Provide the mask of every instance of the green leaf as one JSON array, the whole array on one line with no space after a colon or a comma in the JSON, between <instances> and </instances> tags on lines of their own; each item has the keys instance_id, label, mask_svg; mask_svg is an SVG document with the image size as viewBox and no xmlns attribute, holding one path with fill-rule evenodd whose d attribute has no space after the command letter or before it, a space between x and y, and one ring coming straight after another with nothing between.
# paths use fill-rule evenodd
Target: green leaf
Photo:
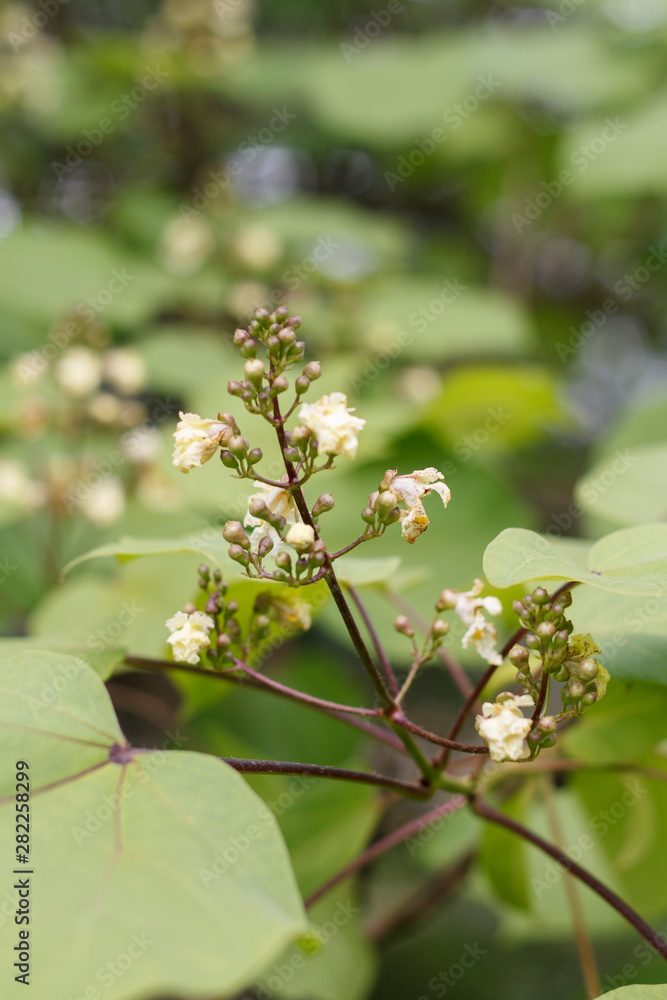
<instances>
[{"instance_id":1,"label":"green leaf","mask_svg":"<svg viewBox=\"0 0 667 1000\"><path fill-rule=\"evenodd\" d=\"M284 843L271 814L238 773L215 758L191 752L134 752L126 744L103 685L93 671L73 658L51 653L19 653L0 662L1 744L4 761L28 760L31 788L31 855L35 863L31 926L50 929L47 938L39 938L39 959L32 968L31 995L37 1000L83 995L91 985L103 984L105 1000L166 994L193 998L233 993L258 976L307 925ZM0 790L5 799L0 823L3 857L11 858L15 845L14 772L5 767ZM18 928L7 920L1 929L4 950L10 955ZM42 700L43 685L59 688L55 701ZM14 875L5 875L5 890L11 899ZM70 684L55 684L69 671L77 671Z\"/></svg>"},{"instance_id":2,"label":"green leaf","mask_svg":"<svg viewBox=\"0 0 667 1000\"><path fill-rule=\"evenodd\" d=\"M397 572L401 563L400 557L376 558L365 559L343 556L335 562L336 574L341 582L357 587L368 586L385 583Z\"/></svg>"},{"instance_id":3,"label":"green leaf","mask_svg":"<svg viewBox=\"0 0 667 1000\"><path fill-rule=\"evenodd\" d=\"M542 580L576 581L619 594L658 595L667 587L667 524L653 524L623 529L606 536L592 545L584 540L548 537L520 528L506 528L487 547L484 557L484 570L490 583L500 589L524 582Z\"/></svg>"},{"instance_id":4,"label":"green leaf","mask_svg":"<svg viewBox=\"0 0 667 1000\"><path fill-rule=\"evenodd\" d=\"M173 539L162 539L123 537L117 541L100 546L70 561L62 570L63 577L74 567L95 558L109 558L114 557L121 563L146 556L191 552L199 553L228 575L239 576L236 565L227 557L228 543L224 542L220 533L212 530L198 535L194 534L188 537Z\"/></svg>"},{"instance_id":5,"label":"green leaf","mask_svg":"<svg viewBox=\"0 0 667 1000\"><path fill-rule=\"evenodd\" d=\"M633 985L606 992L604 995L615 1000L667 1000L667 985Z\"/></svg>"},{"instance_id":6,"label":"green leaf","mask_svg":"<svg viewBox=\"0 0 667 1000\"><path fill-rule=\"evenodd\" d=\"M616 524L625 525L665 521L667 517L667 444L658 444L617 452L600 460L577 484L575 494L577 502L588 512Z\"/></svg>"},{"instance_id":7,"label":"green leaf","mask_svg":"<svg viewBox=\"0 0 667 1000\"><path fill-rule=\"evenodd\" d=\"M639 683L631 685L620 681L614 684L613 675L606 695L573 726L563 733L562 743L568 753L589 763L625 763L638 761L653 749L664 737L664 719L667 712L667 692L664 687Z\"/></svg>"},{"instance_id":8,"label":"green leaf","mask_svg":"<svg viewBox=\"0 0 667 1000\"><path fill-rule=\"evenodd\" d=\"M10 654L26 651L49 651L67 655L85 662L102 680L106 680L111 674L116 666L122 663L127 650L121 647L107 647L79 645L68 641L61 636L29 636L5 638L0 639L0 657Z\"/></svg>"}]
</instances>

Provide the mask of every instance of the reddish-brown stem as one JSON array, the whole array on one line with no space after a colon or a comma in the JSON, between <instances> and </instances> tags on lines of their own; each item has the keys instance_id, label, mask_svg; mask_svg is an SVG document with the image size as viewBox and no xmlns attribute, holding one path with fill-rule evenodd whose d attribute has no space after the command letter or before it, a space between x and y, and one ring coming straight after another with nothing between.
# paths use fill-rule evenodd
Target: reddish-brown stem
<instances>
[{"instance_id":1,"label":"reddish-brown stem","mask_svg":"<svg viewBox=\"0 0 667 1000\"><path fill-rule=\"evenodd\" d=\"M535 707L531 720L533 727L538 723L543 708L546 700L547 692L549 685L549 671L544 668L542 676L540 688L537 701Z\"/></svg>"},{"instance_id":2,"label":"reddish-brown stem","mask_svg":"<svg viewBox=\"0 0 667 1000\"><path fill-rule=\"evenodd\" d=\"M398 712L392 717L394 722L415 734L430 742L444 747L450 750L457 750L471 754L488 754L489 750L486 746L461 743L437 735L413 723Z\"/></svg>"},{"instance_id":3,"label":"reddish-brown stem","mask_svg":"<svg viewBox=\"0 0 667 1000\"><path fill-rule=\"evenodd\" d=\"M318 765L307 763L231 758L220 758L240 773L287 775L301 775L362 783L389 789L414 798L425 799L432 797L432 792L422 786L379 774L359 771L327 765Z\"/></svg>"},{"instance_id":4,"label":"reddish-brown stem","mask_svg":"<svg viewBox=\"0 0 667 1000\"><path fill-rule=\"evenodd\" d=\"M363 602L356 588L350 584L346 584L348 590L360 614L373 643L378 659L383 670L393 697L398 693L399 686L390 662L381 643L379 636Z\"/></svg>"},{"instance_id":5,"label":"reddish-brown stem","mask_svg":"<svg viewBox=\"0 0 667 1000\"><path fill-rule=\"evenodd\" d=\"M465 804L468 799L463 795L456 795L447 802L430 810L414 820L406 824L374 843L329 879L305 900L305 907L310 907L338 884L389 850L409 837L414 836L437 819L450 815Z\"/></svg>"},{"instance_id":6,"label":"reddish-brown stem","mask_svg":"<svg viewBox=\"0 0 667 1000\"><path fill-rule=\"evenodd\" d=\"M667 961L667 942L623 900L594 876L569 858L565 853L513 819L496 810L478 798L472 801L473 810L481 817L504 827L531 843L547 854L580 880L607 902L646 939L663 958Z\"/></svg>"},{"instance_id":7,"label":"reddish-brown stem","mask_svg":"<svg viewBox=\"0 0 667 1000\"><path fill-rule=\"evenodd\" d=\"M286 686L256 671L243 661L234 656L233 661L236 667L248 675L258 684L299 701L332 711L367 717L381 718L381 710L375 709L344 705L316 697Z\"/></svg>"},{"instance_id":8,"label":"reddish-brown stem","mask_svg":"<svg viewBox=\"0 0 667 1000\"><path fill-rule=\"evenodd\" d=\"M371 535L361 535L348 545L334 553L329 553L329 558L332 562L355 548L360 544L375 537Z\"/></svg>"}]
</instances>

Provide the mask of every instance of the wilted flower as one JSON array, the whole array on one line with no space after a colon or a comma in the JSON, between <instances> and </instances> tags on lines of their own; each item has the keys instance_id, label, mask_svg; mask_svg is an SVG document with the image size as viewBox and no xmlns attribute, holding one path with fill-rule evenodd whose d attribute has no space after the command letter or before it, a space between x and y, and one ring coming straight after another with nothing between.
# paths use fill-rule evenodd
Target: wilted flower
<instances>
[{"instance_id":1,"label":"wilted flower","mask_svg":"<svg viewBox=\"0 0 667 1000\"><path fill-rule=\"evenodd\" d=\"M423 497L434 491L441 497L444 506L446 507L451 497L451 492L444 482L438 482L444 478L442 473L432 467L422 470L416 470L410 474L398 476L394 475L386 488L396 495L406 506L408 510L401 512L402 536L411 544L426 530L429 522L422 501Z\"/></svg>"},{"instance_id":2,"label":"wilted flower","mask_svg":"<svg viewBox=\"0 0 667 1000\"><path fill-rule=\"evenodd\" d=\"M534 700L530 694L515 696L503 691L496 702L485 702L482 706L482 715L476 716L475 725L478 732L488 745L491 758L498 763L507 760L516 761L522 758L525 739L532 727L531 718L524 718L520 710L522 706L534 706Z\"/></svg>"},{"instance_id":3,"label":"wilted flower","mask_svg":"<svg viewBox=\"0 0 667 1000\"><path fill-rule=\"evenodd\" d=\"M173 465L186 474L193 468L201 466L213 456L224 437L230 435L230 429L227 424L217 421L200 417L198 414L179 412L180 419L174 433L175 445L173 455Z\"/></svg>"},{"instance_id":4,"label":"wilted flower","mask_svg":"<svg viewBox=\"0 0 667 1000\"><path fill-rule=\"evenodd\" d=\"M95 390L100 383L102 365L100 356L89 348L82 346L74 346L64 352L56 367L56 377L61 386L71 395L79 397L87 396Z\"/></svg>"},{"instance_id":5,"label":"wilted flower","mask_svg":"<svg viewBox=\"0 0 667 1000\"><path fill-rule=\"evenodd\" d=\"M502 613L502 605L499 599L492 595L483 598L479 596L483 588L482 580L476 579L472 588L467 592L455 593L456 601L454 610L469 628L462 639L462 648L467 648L470 643L476 646L478 653L491 664L499 665L503 660L496 648L497 636L495 626L487 621L482 613L485 609L489 614L496 615Z\"/></svg>"},{"instance_id":6,"label":"wilted flower","mask_svg":"<svg viewBox=\"0 0 667 1000\"><path fill-rule=\"evenodd\" d=\"M123 514L125 507L125 493L121 481L114 476L103 481L86 494L81 503L81 508L85 516L96 525L105 526L112 524Z\"/></svg>"},{"instance_id":7,"label":"wilted flower","mask_svg":"<svg viewBox=\"0 0 667 1000\"><path fill-rule=\"evenodd\" d=\"M210 646L210 632L215 626L213 619L205 613L197 611L190 614L180 611L167 621L166 625L172 633L166 641L172 645L174 658L178 662L184 662L194 665L199 663L200 653Z\"/></svg>"},{"instance_id":8,"label":"wilted flower","mask_svg":"<svg viewBox=\"0 0 667 1000\"><path fill-rule=\"evenodd\" d=\"M347 398L344 393L334 392L321 398L313 403L303 404L299 412L299 421L313 432L317 442L319 455L328 454L339 454L354 458L358 447L358 433L364 426L367 421L353 415L353 411L347 408Z\"/></svg>"}]
</instances>

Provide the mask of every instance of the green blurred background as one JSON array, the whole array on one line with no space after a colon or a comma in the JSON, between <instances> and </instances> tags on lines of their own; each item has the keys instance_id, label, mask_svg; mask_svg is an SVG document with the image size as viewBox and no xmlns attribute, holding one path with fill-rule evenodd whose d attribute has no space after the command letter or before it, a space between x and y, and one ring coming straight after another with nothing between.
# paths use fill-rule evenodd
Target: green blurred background
<instances>
[{"instance_id":1,"label":"green blurred background","mask_svg":"<svg viewBox=\"0 0 667 1000\"><path fill-rule=\"evenodd\" d=\"M355 463L344 460L325 485L337 498L325 537L336 548L349 542L360 511L385 469L440 468L453 494L445 515L434 500L430 532L408 551L396 530L362 555L403 558L392 580L426 615L442 586L468 587L480 573L484 547L507 525L590 536L667 515L666 205L667 175L667 0L565 0L553 6L403 0L315 4L299 0L40 1L34 5L5 3L0 11L0 309L2 370L0 374L0 628L5 636L34 634L102 650L164 655L164 619L191 594L194 560L185 554L130 563L123 572L96 562L57 582L65 562L120 535L169 537L218 532L226 517L242 515L249 489L211 466L186 478L171 467L171 435L179 407L210 416L233 407L224 385L241 371L230 337L257 304L301 314L309 356L323 362L322 392L343 390L367 422ZM455 910L438 909L432 926L386 935L374 997L445 996L428 983L474 939L484 940L489 956L452 990L459 997L582 997L574 951L562 935L567 918L529 914L525 897L493 904L479 880ZM324 725L311 733L297 709L266 707L272 733L245 716L235 693L214 707L188 689L185 710L202 747L299 759L349 760L357 745ZM277 664L293 678L336 697L361 697L354 676L315 678L313 653L344 663L343 637L331 608L324 608L315 633ZM632 945L601 915L601 967L613 977L626 961L638 966L633 982L665 980L657 960L640 969ZM373 825L371 800L358 792L327 806L363 845ZM288 996L369 996L373 959L350 950L346 985ZM655 642L643 675L648 682L664 678L665 612L648 623ZM403 856L370 893L400 894L416 863ZM449 688L440 673L419 683L422 710ZM396 609L372 589L367 602L386 628ZM648 876L637 903L655 914L665 909ZM240 411L241 429L270 456L270 439ZM581 608L611 632L614 616L582 599ZM439 870L448 854L423 850L423 872ZM664 689L654 688L656 718L664 718ZM656 816L644 858L661 842ZM137 711L116 684L119 708ZM405 658L400 638L389 633L390 648Z\"/></svg>"}]
</instances>

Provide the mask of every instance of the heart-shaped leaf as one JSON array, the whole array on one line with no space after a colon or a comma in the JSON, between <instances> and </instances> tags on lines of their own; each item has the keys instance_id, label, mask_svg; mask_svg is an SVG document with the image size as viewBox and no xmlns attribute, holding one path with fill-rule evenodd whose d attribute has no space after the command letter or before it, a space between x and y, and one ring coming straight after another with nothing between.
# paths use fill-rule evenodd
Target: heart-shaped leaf
<instances>
[{"instance_id":1,"label":"heart-shaped leaf","mask_svg":"<svg viewBox=\"0 0 667 1000\"><path fill-rule=\"evenodd\" d=\"M500 533L487 547L484 557L484 570L489 581L495 587L506 588L519 583L542 580L576 581L619 594L654 595L663 593L667 587L667 524L652 524L627 528L608 535L594 543L576 539L546 537L525 529L509 528Z\"/></svg>"},{"instance_id":2,"label":"heart-shaped leaf","mask_svg":"<svg viewBox=\"0 0 667 1000\"><path fill-rule=\"evenodd\" d=\"M24 652L0 660L0 744L5 765L0 783L0 850L19 873L4 875L3 898L19 904L18 879L28 880L30 888L30 993L33 1000L75 997L97 1000L172 995L191 999L232 995L260 973L307 924L284 842L271 812L235 771L214 757L182 750L137 751L127 746L101 680L83 661L56 653ZM16 861L15 761L26 761L31 785L29 862ZM3 919L0 935L6 956L19 944L18 925ZM12 983L10 997L23 996L23 983ZM45 686L55 697L44 698Z\"/></svg>"}]
</instances>

